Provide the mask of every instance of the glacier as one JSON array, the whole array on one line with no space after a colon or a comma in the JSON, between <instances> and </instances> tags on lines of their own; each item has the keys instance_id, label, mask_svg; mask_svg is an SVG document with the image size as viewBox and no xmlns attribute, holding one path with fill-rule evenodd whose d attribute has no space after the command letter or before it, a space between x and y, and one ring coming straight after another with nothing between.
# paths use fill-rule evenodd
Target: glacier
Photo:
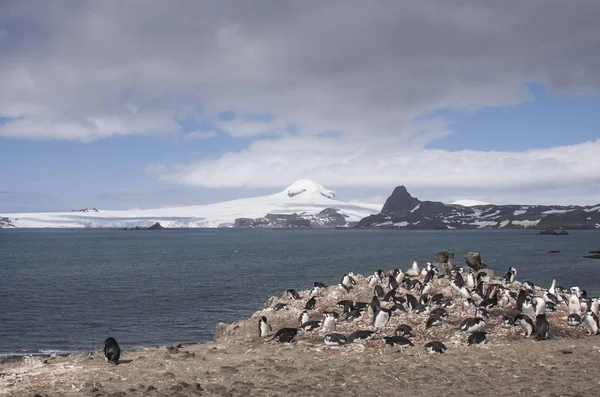
<instances>
[{"instance_id":1,"label":"glacier","mask_svg":"<svg viewBox=\"0 0 600 397\"><path fill-rule=\"evenodd\" d=\"M6 218L10 220L4 227L31 228L120 228L149 227L158 221L164 228L206 228L233 227L236 218L258 218L270 214L317 214L327 208L334 208L344 215L348 222L357 222L367 216L379 213L383 203L346 202L338 200L334 192L311 180L303 179L295 182L282 191L270 195L234 200L207 205L172 207L153 209L109 210L85 211L81 210L65 212L21 213L0 214L0 218Z\"/></svg>"}]
</instances>

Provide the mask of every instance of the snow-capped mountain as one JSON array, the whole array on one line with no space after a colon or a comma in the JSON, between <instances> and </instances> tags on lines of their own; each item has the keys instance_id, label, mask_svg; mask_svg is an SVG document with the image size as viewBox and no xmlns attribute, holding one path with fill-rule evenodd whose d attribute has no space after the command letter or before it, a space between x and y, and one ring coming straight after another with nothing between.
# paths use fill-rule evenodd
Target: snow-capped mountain
<instances>
[{"instance_id":1,"label":"snow-capped mountain","mask_svg":"<svg viewBox=\"0 0 600 397\"><path fill-rule=\"evenodd\" d=\"M571 229L600 229L600 205L590 206L558 206L536 205L497 205L484 203L480 204L473 200L459 201L452 204L445 204L441 202L423 201L411 196L404 186L398 186L386 201L380 213L366 217L359 222L357 227L368 228L438 229L510 228L530 228L543 229L560 227Z\"/></svg>"},{"instance_id":2,"label":"snow-capped mountain","mask_svg":"<svg viewBox=\"0 0 600 397\"><path fill-rule=\"evenodd\" d=\"M491 204L483 201L470 199L460 199L462 200L457 200L451 203L453 205L460 205L465 207L469 207L483 205L489 205Z\"/></svg>"},{"instance_id":3,"label":"snow-capped mountain","mask_svg":"<svg viewBox=\"0 0 600 397\"><path fill-rule=\"evenodd\" d=\"M308 219L311 227L347 226L365 217L379 212L382 204L338 201L334 192L313 181L307 180L299 180L280 192L270 195L229 201L207 205L176 207L142 210L112 211L100 209L96 211L89 210L64 212L0 214L0 218L6 218L6 222L0 223L0 227L41 228L121 228L148 227L158 222L165 228L175 228L255 226L252 221L266 219L258 222L257 226L285 226L285 222L280 221L287 215L291 220L291 226L295 226L293 219ZM307 226L305 222L299 222L298 226Z\"/></svg>"}]
</instances>

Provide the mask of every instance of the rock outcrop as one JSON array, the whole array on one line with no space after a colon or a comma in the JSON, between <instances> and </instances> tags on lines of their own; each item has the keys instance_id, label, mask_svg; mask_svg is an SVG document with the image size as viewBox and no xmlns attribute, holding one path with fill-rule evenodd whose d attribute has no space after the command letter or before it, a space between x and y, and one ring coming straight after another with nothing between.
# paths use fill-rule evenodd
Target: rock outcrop
<instances>
[{"instance_id":1,"label":"rock outcrop","mask_svg":"<svg viewBox=\"0 0 600 397\"><path fill-rule=\"evenodd\" d=\"M600 229L600 205L583 207L579 206L514 205L499 205L487 204L467 206L430 201L422 201L412 196L404 186L398 186L388 198L379 214L371 215L360 220L355 227L362 228L419 229L467 229L494 228L517 229L527 228L544 229L549 227L553 228L586 229Z\"/></svg>"},{"instance_id":2,"label":"rock outcrop","mask_svg":"<svg viewBox=\"0 0 600 397\"><path fill-rule=\"evenodd\" d=\"M268 214L261 218L239 218L235 219L234 227L271 228L294 228L299 227L310 228L328 228L352 226L347 220L347 215L343 214L336 208L327 208L316 214L301 213L285 214Z\"/></svg>"},{"instance_id":3,"label":"rock outcrop","mask_svg":"<svg viewBox=\"0 0 600 397\"><path fill-rule=\"evenodd\" d=\"M12 228L16 227L13 223L12 225L11 219L7 217L0 217L0 228Z\"/></svg>"},{"instance_id":4,"label":"rock outcrop","mask_svg":"<svg viewBox=\"0 0 600 397\"><path fill-rule=\"evenodd\" d=\"M470 252L465 255L465 264L475 271L479 271L487 268L487 265L481 261L480 253Z\"/></svg>"},{"instance_id":5,"label":"rock outcrop","mask_svg":"<svg viewBox=\"0 0 600 397\"><path fill-rule=\"evenodd\" d=\"M454 261L454 253L444 250L442 250L435 255L433 263L433 266L437 268L439 277L445 277L449 278L452 271L457 270L457 267Z\"/></svg>"}]
</instances>

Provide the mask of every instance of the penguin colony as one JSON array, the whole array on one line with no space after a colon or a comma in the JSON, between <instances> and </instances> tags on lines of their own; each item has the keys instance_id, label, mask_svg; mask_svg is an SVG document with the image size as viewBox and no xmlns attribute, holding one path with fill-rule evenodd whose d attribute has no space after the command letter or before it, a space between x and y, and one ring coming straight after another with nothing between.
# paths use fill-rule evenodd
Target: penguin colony
<instances>
[{"instance_id":1,"label":"penguin colony","mask_svg":"<svg viewBox=\"0 0 600 397\"><path fill-rule=\"evenodd\" d=\"M309 341L321 340L325 346L340 346L358 342L410 348L418 344L429 354L442 354L448 349L445 343L471 345L485 344L489 339L531 338L538 341L548 339L554 331L556 335L582 334L595 335L599 333L598 313L600 306L599 298L589 298L586 292L576 286L566 288L556 285L556 280L547 290L528 281L520 282L516 280L517 270L511 266L504 277L490 276L486 269L476 272L467 267L452 270L449 278L438 276L438 271L430 262L422 269L415 263L405 272L399 269L386 272L380 269L367 277L350 273L343 276L339 284L329 286L316 281L310 291L287 290L281 299L275 299L270 308L261 311L258 323L258 337L281 343L292 343L302 339ZM288 324L272 333L269 316Z\"/></svg>"}]
</instances>

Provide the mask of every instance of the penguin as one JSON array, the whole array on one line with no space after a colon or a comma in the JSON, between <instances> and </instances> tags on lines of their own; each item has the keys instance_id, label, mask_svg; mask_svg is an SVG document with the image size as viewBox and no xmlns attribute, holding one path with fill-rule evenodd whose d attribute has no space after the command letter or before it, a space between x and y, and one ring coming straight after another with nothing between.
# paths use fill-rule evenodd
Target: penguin
<instances>
[{"instance_id":1,"label":"penguin","mask_svg":"<svg viewBox=\"0 0 600 397\"><path fill-rule=\"evenodd\" d=\"M522 313L530 317L535 317L535 311L533 307L533 305L530 299L528 298L523 304L522 309Z\"/></svg>"},{"instance_id":2,"label":"penguin","mask_svg":"<svg viewBox=\"0 0 600 397\"><path fill-rule=\"evenodd\" d=\"M374 287L380 283L381 281L377 272L367 278L368 279L369 287L373 288Z\"/></svg>"},{"instance_id":3,"label":"penguin","mask_svg":"<svg viewBox=\"0 0 600 397\"><path fill-rule=\"evenodd\" d=\"M383 287L380 286L382 285L376 285L374 288L374 295L378 297L378 298L382 298L386 295L385 294Z\"/></svg>"},{"instance_id":4,"label":"penguin","mask_svg":"<svg viewBox=\"0 0 600 397\"><path fill-rule=\"evenodd\" d=\"M370 310L374 313L373 314L377 313L380 307L380 302L378 298L374 295L369 305Z\"/></svg>"},{"instance_id":5,"label":"penguin","mask_svg":"<svg viewBox=\"0 0 600 397\"><path fill-rule=\"evenodd\" d=\"M423 286L423 284L417 279L412 279L410 283L410 290L418 292L422 290Z\"/></svg>"},{"instance_id":6,"label":"penguin","mask_svg":"<svg viewBox=\"0 0 600 397\"><path fill-rule=\"evenodd\" d=\"M590 305L590 309L597 317L600 313L599 314L600 307L600 303L598 299L599 298L592 298L592 300Z\"/></svg>"},{"instance_id":7,"label":"penguin","mask_svg":"<svg viewBox=\"0 0 600 397\"><path fill-rule=\"evenodd\" d=\"M438 294L434 294L431 298L430 301L432 305L440 306L442 305L444 301L444 297L442 293L436 293Z\"/></svg>"},{"instance_id":8,"label":"penguin","mask_svg":"<svg viewBox=\"0 0 600 397\"><path fill-rule=\"evenodd\" d=\"M556 295L556 281L557 280L553 279L550 287L547 292L548 293L552 295Z\"/></svg>"},{"instance_id":9,"label":"penguin","mask_svg":"<svg viewBox=\"0 0 600 397\"><path fill-rule=\"evenodd\" d=\"M521 289L518 294L516 303L516 307L518 311L522 312L522 308L523 304L527 298L527 292L526 294L525 290Z\"/></svg>"},{"instance_id":10,"label":"penguin","mask_svg":"<svg viewBox=\"0 0 600 397\"><path fill-rule=\"evenodd\" d=\"M259 337L263 338L267 336L272 332L272 328L271 327L267 322L267 318L265 316L261 316L258 323L258 331Z\"/></svg>"},{"instance_id":11,"label":"penguin","mask_svg":"<svg viewBox=\"0 0 600 397\"><path fill-rule=\"evenodd\" d=\"M459 326L459 330L468 333L479 331L486 325L486 323L483 319L479 318L468 318L464 320L463 320Z\"/></svg>"},{"instance_id":12,"label":"penguin","mask_svg":"<svg viewBox=\"0 0 600 397\"><path fill-rule=\"evenodd\" d=\"M271 340L277 339L278 342L283 343L292 343L300 330L297 328L292 328L286 327L278 330L275 334Z\"/></svg>"},{"instance_id":13,"label":"penguin","mask_svg":"<svg viewBox=\"0 0 600 397\"><path fill-rule=\"evenodd\" d=\"M590 305L590 300L587 298L580 298L581 313L583 313L587 312Z\"/></svg>"},{"instance_id":14,"label":"penguin","mask_svg":"<svg viewBox=\"0 0 600 397\"><path fill-rule=\"evenodd\" d=\"M570 326L576 326L581 325L582 320L580 315L579 315L576 313L572 313L568 315L567 320L567 324Z\"/></svg>"},{"instance_id":15,"label":"penguin","mask_svg":"<svg viewBox=\"0 0 600 397\"><path fill-rule=\"evenodd\" d=\"M424 284L430 283L433 282L435 277L438 273L438 272L437 268L433 267L432 269L428 271L424 279Z\"/></svg>"},{"instance_id":16,"label":"penguin","mask_svg":"<svg viewBox=\"0 0 600 397\"><path fill-rule=\"evenodd\" d=\"M450 309L455 307L456 303L454 299L450 298L449 298L445 300L442 306L443 308Z\"/></svg>"},{"instance_id":17,"label":"penguin","mask_svg":"<svg viewBox=\"0 0 600 397\"><path fill-rule=\"evenodd\" d=\"M498 303L496 298L495 297L491 297L491 298L484 299L479 303L479 307L486 309L490 309L497 306Z\"/></svg>"},{"instance_id":18,"label":"penguin","mask_svg":"<svg viewBox=\"0 0 600 397\"><path fill-rule=\"evenodd\" d=\"M320 328L321 327L323 322L318 320L310 320L306 322L305 322L300 325L300 329L304 331L312 331Z\"/></svg>"},{"instance_id":19,"label":"penguin","mask_svg":"<svg viewBox=\"0 0 600 397\"><path fill-rule=\"evenodd\" d=\"M402 281L405 277L404 273L399 269L395 269L394 271L395 277L397 283L400 284L402 283Z\"/></svg>"},{"instance_id":20,"label":"penguin","mask_svg":"<svg viewBox=\"0 0 600 397\"><path fill-rule=\"evenodd\" d=\"M426 323L426 327L425 328L427 329L433 326L439 326L442 324L442 320L439 316L432 313L429 317Z\"/></svg>"},{"instance_id":21,"label":"penguin","mask_svg":"<svg viewBox=\"0 0 600 397\"><path fill-rule=\"evenodd\" d=\"M571 296L569 299L568 307L569 309L569 313L577 313L575 314L581 315L582 314L581 305L579 298L576 292L574 293L572 292Z\"/></svg>"},{"instance_id":22,"label":"penguin","mask_svg":"<svg viewBox=\"0 0 600 397\"><path fill-rule=\"evenodd\" d=\"M396 281L395 277L394 277L390 275L388 278L388 288L391 290L396 290L399 286L398 282Z\"/></svg>"},{"instance_id":23,"label":"penguin","mask_svg":"<svg viewBox=\"0 0 600 397\"><path fill-rule=\"evenodd\" d=\"M396 329L394 334L397 336L402 336L408 338L414 337L413 331L411 326L406 324L400 324Z\"/></svg>"},{"instance_id":24,"label":"penguin","mask_svg":"<svg viewBox=\"0 0 600 397\"><path fill-rule=\"evenodd\" d=\"M120 347L114 337L108 337L104 342L104 355L107 362L111 364L118 365L119 359L120 359L121 351Z\"/></svg>"},{"instance_id":25,"label":"penguin","mask_svg":"<svg viewBox=\"0 0 600 397\"><path fill-rule=\"evenodd\" d=\"M273 305L273 310L277 311L284 310L289 310L288 305L284 303L277 303L274 307Z\"/></svg>"},{"instance_id":26,"label":"penguin","mask_svg":"<svg viewBox=\"0 0 600 397\"><path fill-rule=\"evenodd\" d=\"M393 314L395 313L406 312L406 310L404 306L400 304L394 304L390 309L391 313Z\"/></svg>"},{"instance_id":27,"label":"penguin","mask_svg":"<svg viewBox=\"0 0 600 397\"><path fill-rule=\"evenodd\" d=\"M422 268L420 274L421 277L425 278L427 274L430 269L431 263L429 262L427 262L427 266Z\"/></svg>"},{"instance_id":28,"label":"penguin","mask_svg":"<svg viewBox=\"0 0 600 397\"><path fill-rule=\"evenodd\" d=\"M476 287L475 279L473 273L469 272L467 275L467 277L466 284L468 288L472 289Z\"/></svg>"},{"instance_id":29,"label":"penguin","mask_svg":"<svg viewBox=\"0 0 600 397\"><path fill-rule=\"evenodd\" d=\"M534 315L536 316L541 314L545 314L546 308L546 301L541 297L533 297L532 302L534 310Z\"/></svg>"},{"instance_id":30,"label":"penguin","mask_svg":"<svg viewBox=\"0 0 600 397\"><path fill-rule=\"evenodd\" d=\"M324 336L324 344L328 346L340 346L344 345L348 343L348 338L342 334L336 333L330 333Z\"/></svg>"},{"instance_id":31,"label":"penguin","mask_svg":"<svg viewBox=\"0 0 600 397\"><path fill-rule=\"evenodd\" d=\"M467 343L469 346L475 344L485 344L486 342L486 338L487 332L482 331L478 331L470 334L467 340Z\"/></svg>"},{"instance_id":32,"label":"penguin","mask_svg":"<svg viewBox=\"0 0 600 397\"><path fill-rule=\"evenodd\" d=\"M429 308L426 305L420 304L413 310L415 314L420 314L428 312Z\"/></svg>"},{"instance_id":33,"label":"penguin","mask_svg":"<svg viewBox=\"0 0 600 397\"><path fill-rule=\"evenodd\" d=\"M509 283L514 283L516 276L517 272L516 268L515 268L511 266L508 271L506 275L506 278Z\"/></svg>"},{"instance_id":34,"label":"penguin","mask_svg":"<svg viewBox=\"0 0 600 397\"><path fill-rule=\"evenodd\" d=\"M454 282L458 287L459 289L463 287L465 284L464 279L461 274L457 272L455 276L454 277Z\"/></svg>"},{"instance_id":35,"label":"penguin","mask_svg":"<svg viewBox=\"0 0 600 397\"><path fill-rule=\"evenodd\" d=\"M407 294L406 296L406 300L408 308L411 310L415 310L416 307L419 306L419 303L415 296L411 294Z\"/></svg>"},{"instance_id":36,"label":"penguin","mask_svg":"<svg viewBox=\"0 0 600 397\"><path fill-rule=\"evenodd\" d=\"M443 354L447 349L447 348L442 342L436 341L432 341L427 343L424 345L424 350L429 354Z\"/></svg>"},{"instance_id":37,"label":"penguin","mask_svg":"<svg viewBox=\"0 0 600 397\"><path fill-rule=\"evenodd\" d=\"M313 285L314 288L327 288L327 285L321 282L314 282Z\"/></svg>"},{"instance_id":38,"label":"penguin","mask_svg":"<svg viewBox=\"0 0 600 397\"><path fill-rule=\"evenodd\" d=\"M321 327L324 332L331 332L336 330L336 323L337 321L334 314L330 312L326 313L324 313L324 319L322 324Z\"/></svg>"},{"instance_id":39,"label":"penguin","mask_svg":"<svg viewBox=\"0 0 600 397\"><path fill-rule=\"evenodd\" d=\"M306 310L314 310L316 305L316 297L312 297L306 302L305 307Z\"/></svg>"},{"instance_id":40,"label":"penguin","mask_svg":"<svg viewBox=\"0 0 600 397\"><path fill-rule=\"evenodd\" d=\"M356 284L356 280L349 275L350 274L346 274L342 277L341 284L349 289L353 288Z\"/></svg>"},{"instance_id":41,"label":"penguin","mask_svg":"<svg viewBox=\"0 0 600 397\"><path fill-rule=\"evenodd\" d=\"M482 307L479 307L476 309L475 316L476 317L484 319L489 319L489 311Z\"/></svg>"},{"instance_id":42,"label":"penguin","mask_svg":"<svg viewBox=\"0 0 600 397\"><path fill-rule=\"evenodd\" d=\"M527 281L523 282L523 286L527 287L526 288L532 292L535 292L535 287L534 283L529 280L525 280Z\"/></svg>"},{"instance_id":43,"label":"penguin","mask_svg":"<svg viewBox=\"0 0 600 397\"><path fill-rule=\"evenodd\" d=\"M535 330L535 326L533 322L530 317L522 313L515 316L515 325L520 325L523 330L523 336L531 336Z\"/></svg>"},{"instance_id":44,"label":"penguin","mask_svg":"<svg viewBox=\"0 0 600 397\"><path fill-rule=\"evenodd\" d=\"M436 315L442 319L447 319L448 317L448 313L446 309L442 308L435 308L431 313Z\"/></svg>"},{"instance_id":45,"label":"penguin","mask_svg":"<svg viewBox=\"0 0 600 397\"><path fill-rule=\"evenodd\" d=\"M289 295L290 298L294 300L298 300L301 298L298 292L294 289L289 289L285 292Z\"/></svg>"},{"instance_id":46,"label":"penguin","mask_svg":"<svg viewBox=\"0 0 600 397\"><path fill-rule=\"evenodd\" d=\"M471 291L465 286L464 286L460 288L460 294L462 298L467 299L472 298Z\"/></svg>"},{"instance_id":47,"label":"penguin","mask_svg":"<svg viewBox=\"0 0 600 397\"><path fill-rule=\"evenodd\" d=\"M348 313L344 319L346 321L350 322L354 322L361 321L363 318L365 310L353 309L352 311Z\"/></svg>"},{"instance_id":48,"label":"penguin","mask_svg":"<svg viewBox=\"0 0 600 397\"><path fill-rule=\"evenodd\" d=\"M374 331L366 330L357 330L352 333L347 337L348 343L352 343L356 340L359 339L364 340L368 340L372 339L375 334L375 332Z\"/></svg>"},{"instance_id":49,"label":"penguin","mask_svg":"<svg viewBox=\"0 0 600 397\"><path fill-rule=\"evenodd\" d=\"M585 315L583 319L583 324L585 325L586 329L586 333L589 335L596 335L599 333L599 329L598 316L590 310L588 310L585 314Z\"/></svg>"},{"instance_id":50,"label":"penguin","mask_svg":"<svg viewBox=\"0 0 600 397\"><path fill-rule=\"evenodd\" d=\"M310 319L309 314L307 310L303 310L299 318L299 321L300 325L301 325L309 321Z\"/></svg>"},{"instance_id":51,"label":"penguin","mask_svg":"<svg viewBox=\"0 0 600 397\"><path fill-rule=\"evenodd\" d=\"M373 324L372 325L377 329L384 328L387 324L388 323L391 316L389 310L382 308L380 308L376 313L373 320Z\"/></svg>"},{"instance_id":52,"label":"penguin","mask_svg":"<svg viewBox=\"0 0 600 397\"><path fill-rule=\"evenodd\" d=\"M468 298L463 303L463 309L468 312L472 312L476 310L476 306L473 300L474 299Z\"/></svg>"},{"instance_id":53,"label":"penguin","mask_svg":"<svg viewBox=\"0 0 600 397\"><path fill-rule=\"evenodd\" d=\"M540 314L536 316L535 330L536 338L538 341L547 339L549 336L549 324L547 319L546 314Z\"/></svg>"},{"instance_id":54,"label":"penguin","mask_svg":"<svg viewBox=\"0 0 600 397\"><path fill-rule=\"evenodd\" d=\"M336 305L342 307L342 312L345 313L349 313L354 307L354 301L350 300L344 300L337 302Z\"/></svg>"},{"instance_id":55,"label":"penguin","mask_svg":"<svg viewBox=\"0 0 600 397\"><path fill-rule=\"evenodd\" d=\"M387 302L393 301L393 299L396 295L396 289L391 289L383 296L382 301Z\"/></svg>"},{"instance_id":56,"label":"penguin","mask_svg":"<svg viewBox=\"0 0 600 397\"><path fill-rule=\"evenodd\" d=\"M405 337L396 335L394 336L384 337L383 339L385 340L385 344L389 346L398 346L401 348L405 348L410 347L415 345L410 341L411 340Z\"/></svg>"},{"instance_id":57,"label":"penguin","mask_svg":"<svg viewBox=\"0 0 600 397\"><path fill-rule=\"evenodd\" d=\"M423 296L424 293L425 295L429 293L432 287L432 286L431 282L425 282L427 283L423 283L421 288L420 291L420 292Z\"/></svg>"},{"instance_id":58,"label":"penguin","mask_svg":"<svg viewBox=\"0 0 600 397\"><path fill-rule=\"evenodd\" d=\"M515 324L515 318L511 316L507 316L503 315L501 321L501 326L504 328L510 328L514 326Z\"/></svg>"},{"instance_id":59,"label":"penguin","mask_svg":"<svg viewBox=\"0 0 600 397\"><path fill-rule=\"evenodd\" d=\"M369 303L360 301L354 301L353 304L353 309L364 310L365 310L369 307Z\"/></svg>"}]
</instances>

